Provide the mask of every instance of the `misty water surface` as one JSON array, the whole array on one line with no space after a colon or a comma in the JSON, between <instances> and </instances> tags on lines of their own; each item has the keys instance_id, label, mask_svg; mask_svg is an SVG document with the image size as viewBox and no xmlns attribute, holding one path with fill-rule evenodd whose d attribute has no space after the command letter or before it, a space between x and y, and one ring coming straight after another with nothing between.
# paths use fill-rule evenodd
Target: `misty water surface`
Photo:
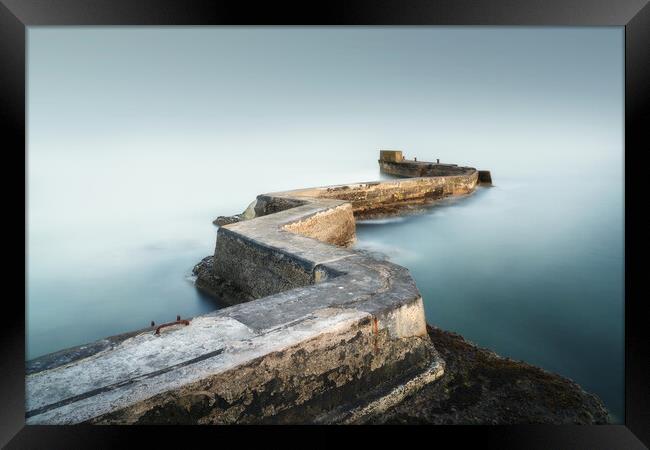
<instances>
[{"instance_id":1,"label":"misty water surface","mask_svg":"<svg viewBox=\"0 0 650 450\"><path fill-rule=\"evenodd\" d=\"M573 379L590 392L598 393L619 422L623 416L623 388L624 298L622 188L608 183L587 182L579 178L549 176L522 178L515 175L493 173L496 187L480 188L470 196L441 202L423 215L357 223L358 247L385 255L389 260L409 268L423 297L427 321L441 328L458 332L469 340L503 355L522 360Z\"/></svg>"},{"instance_id":2,"label":"misty water surface","mask_svg":"<svg viewBox=\"0 0 650 450\"><path fill-rule=\"evenodd\" d=\"M122 332L214 310L216 303L195 291L190 278L193 265L214 251L216 229L210 222L217 216L241 212L259 193L327 184L379 179L377 160L379 148L401 148L410 156L491 169L496 187L442 204L419 216L358 225L358 246L381 254L411 270L425 301L427 320L506 356L521 359L569 377L601 396L620 422L623 399L623 28L492 28L488 27L220 28L50 28L28 28L27 271L27 359Z\"/></svg>"}]
</instances>

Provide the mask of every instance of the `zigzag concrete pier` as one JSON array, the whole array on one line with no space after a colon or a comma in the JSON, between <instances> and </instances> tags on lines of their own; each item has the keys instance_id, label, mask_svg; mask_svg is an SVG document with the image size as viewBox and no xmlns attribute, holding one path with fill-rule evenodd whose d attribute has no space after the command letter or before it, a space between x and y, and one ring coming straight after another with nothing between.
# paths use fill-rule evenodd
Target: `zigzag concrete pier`
<instances>
[{"instance_id":1,"label":"zigzag concrete pier","mask_svg":"<svg viewBox=\"0 0 650 450\"><path fill-rule=\"evenodd\" d=\"M191 319L190 324L164 327L158 335L147 329L58 352L27 363L27 424L259 423L352 423L387 408L419 387L443 375L444 363L427 335L422 298L407 268L374 259L349 248L355 239L355 219L399 213L402 208L427 203L448 196L470 194L484 176L472 167L406 161L395 151L381 155L381 170L410 178L303 189L259 195L244 213L230 218L220 218L214 255L199 276L198 285L215 293L224 282L241 295L233 306Z\"/></svg>"}]
</instances>

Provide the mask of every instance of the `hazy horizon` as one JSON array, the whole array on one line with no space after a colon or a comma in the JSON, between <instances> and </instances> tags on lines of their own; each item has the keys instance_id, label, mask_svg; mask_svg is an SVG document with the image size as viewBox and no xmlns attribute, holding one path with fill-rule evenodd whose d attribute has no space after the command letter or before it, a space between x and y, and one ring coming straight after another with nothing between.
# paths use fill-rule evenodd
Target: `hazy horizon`
<instances>
[{"instance_id":1,"label":"hazy horizon","mask_svg":"<svg viewBox=\"0 0 650 450\"><path fill-rule=\"evenodd\" d=\"M478 344L549 367L599 393L622 421L623 321L624 27L28 27L27 32L27 359L161 321L213 311L216 303L195 291L189 276L194 264L214 251L216 230L211 222L216 216L240 213L260 192L379 179L377 160L379 148L401 149L409 156L491 170L496 187L460 204L399 226L360 227L360 244L382 248L413 272L425 299L428 320L475 336ZM488 287L494 295L482 304L470 302ZM601 362L596 343L606 349L606 367L595 369ZM443 279L433 283L433 267ZM402 239L403 232L420 240Z\"/></svg>"}]
</instances>

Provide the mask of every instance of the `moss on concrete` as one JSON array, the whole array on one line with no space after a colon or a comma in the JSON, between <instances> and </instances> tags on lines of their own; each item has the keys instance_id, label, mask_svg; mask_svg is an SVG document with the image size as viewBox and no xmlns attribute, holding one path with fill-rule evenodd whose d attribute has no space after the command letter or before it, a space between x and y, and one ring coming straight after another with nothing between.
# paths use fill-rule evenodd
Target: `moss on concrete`
<instances>
[{"instance_id":1,"label":"moss on concrete","mask_svg":"<svg viewBox=\"0 0 650 450\"><path fill-rule=\"evenodd\" d=\"M423 388L417 393L406 398L398 405L382 414L369 419L369 423L408 424L423 423L434 424L608 424L608 413L601 400L596 396L586 392L573 381L520 361L502 357L489 350L475 346L458 334L428 326L428 333L434 345L445 361L446 365L445 374L438 381Z\"/></svg>"}]
</instances>

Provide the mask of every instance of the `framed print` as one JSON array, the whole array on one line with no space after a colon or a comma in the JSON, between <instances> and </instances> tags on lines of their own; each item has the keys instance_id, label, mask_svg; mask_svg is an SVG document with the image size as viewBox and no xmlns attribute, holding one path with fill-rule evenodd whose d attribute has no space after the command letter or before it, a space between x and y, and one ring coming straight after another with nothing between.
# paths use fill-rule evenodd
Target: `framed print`
<instances>
[{"instance_id":1,"label":"framed print","mask_svg":"<svg viewBox=\"0 0 650 450\"><path fill-rule=\"evenodd\" d=\"M19 306L6 316L3 332L3 443L9 448L112 447L141 433L167 443L190 435L212 439L248 432L293 433L390 435L396 424L455 443L466 440L501 448L643 448L649 441L648 340L642 312L641 266L634 261L643 220L633 217L644 177L638 156L647 145L649 10L646 2L429 2L329 2L308 10L301 5L158 1L2 1L2 86L9 174L24 166L24 225L7 217L9 243L24 241L24 295L7 295L6 304ZM13 177L6 186L7 198L20 200Z\"/></svg>"}]
</instances>

